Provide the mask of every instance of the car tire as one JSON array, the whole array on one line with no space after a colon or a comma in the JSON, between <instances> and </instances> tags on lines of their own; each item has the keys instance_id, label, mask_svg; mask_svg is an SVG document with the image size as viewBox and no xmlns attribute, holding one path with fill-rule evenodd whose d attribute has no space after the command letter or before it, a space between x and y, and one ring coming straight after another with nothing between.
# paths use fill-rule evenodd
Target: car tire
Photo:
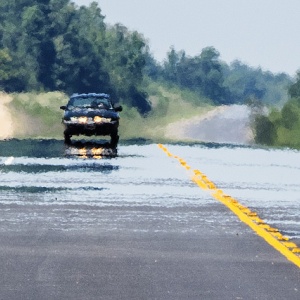
<instances>
[{"instance_id":1,"label":"car tire","mask_svg":"<svg viewBox=\"0 0 300 300\"><path fill-rule=\"evenodd\" d=\"M66 132L64 132L64 140L65 144L70 144L71 142L71 135Z\"/></svg>"},{"instance_id":2,"label":"car tire","mask_svg":"<svg viewBox=\"0 0 300 300\"><path fill-rule=\"evenodd\" d=\"M110 143L112 148L116 148L119 140L119 135L116 133L112 134L111 135L111 141Z\"/></svg>"}]
</instances>

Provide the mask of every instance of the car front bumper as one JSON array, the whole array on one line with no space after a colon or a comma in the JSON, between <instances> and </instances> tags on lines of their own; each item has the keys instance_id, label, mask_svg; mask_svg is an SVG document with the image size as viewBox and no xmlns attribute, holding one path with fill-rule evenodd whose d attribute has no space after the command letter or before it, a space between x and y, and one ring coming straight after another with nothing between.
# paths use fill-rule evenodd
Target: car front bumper
<instances>
[{"instance_id":1,"label":"car front bumper","mask_svg":"<svg viewBox=\"0 0 300 300\"><path fill-rule=\"evenodd\" d=\"M65 134L72 135L84 135L88 136L97 135L107 135L116 134L118 129L119 123L117 120L103 123L99 123L91 122L81 123L63 120L63 123L65 127Z\"/></svg>"}]
</instances>

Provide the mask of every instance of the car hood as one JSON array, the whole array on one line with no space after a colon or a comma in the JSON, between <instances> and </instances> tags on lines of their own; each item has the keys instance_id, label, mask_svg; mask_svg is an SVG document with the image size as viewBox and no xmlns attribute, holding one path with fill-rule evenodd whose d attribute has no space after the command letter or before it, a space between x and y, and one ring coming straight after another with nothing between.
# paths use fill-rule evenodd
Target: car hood
<instances>
[{"instance_id":1,"label":"car hood","mask_svg":"<svg viewBox=\"0 0 300 300\"><path fill-rule=\"evenodd\" d=\"M71 110L66 110L64 114L64 118L67 119L71 118L72 117L77 117L84 116L94 118L92 117L98 116L102 117L115 119L119 119L119 114L113 110L97 109L83 108L85 109L76 108Z\"/></svg>"}]
</instances>

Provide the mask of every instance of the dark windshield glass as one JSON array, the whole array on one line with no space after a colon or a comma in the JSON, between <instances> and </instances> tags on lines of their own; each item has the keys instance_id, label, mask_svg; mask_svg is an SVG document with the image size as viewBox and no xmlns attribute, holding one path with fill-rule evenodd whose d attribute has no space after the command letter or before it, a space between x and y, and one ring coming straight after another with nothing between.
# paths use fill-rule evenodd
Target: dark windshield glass
<instances>
[{"instance_id":1,"label":"dark windshield glass","mask_svg":"<svg viewBox=\"0 0 300 300\"><path fill-rule=\"evenodd\" d=\"M87 97L77 97L75 98L71 98L68 104L68 109L72 109L76 107L85 108L93 108L104 109L108 109L112 108L111 104L109 100L105 98Z\"/></svg>"}]
</instances>

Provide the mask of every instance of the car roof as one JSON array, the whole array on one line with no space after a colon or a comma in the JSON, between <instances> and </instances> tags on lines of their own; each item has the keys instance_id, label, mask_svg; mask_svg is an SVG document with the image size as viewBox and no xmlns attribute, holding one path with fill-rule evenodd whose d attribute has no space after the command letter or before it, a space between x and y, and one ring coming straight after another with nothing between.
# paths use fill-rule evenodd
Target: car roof
<instances>
[{"instance_id":1,"label":"car roof","mask_svg":"<svg viewBox=\"0 0 300 300\"><path fill-rule=\"evenodd\" d=\"M77 93L73 94L70 98L70 99L77 98L88 98L92 97L99 98L103 98L110 99L110 95L105 93L86 93L80 94Z\"/></svg>"}]
</instances>

